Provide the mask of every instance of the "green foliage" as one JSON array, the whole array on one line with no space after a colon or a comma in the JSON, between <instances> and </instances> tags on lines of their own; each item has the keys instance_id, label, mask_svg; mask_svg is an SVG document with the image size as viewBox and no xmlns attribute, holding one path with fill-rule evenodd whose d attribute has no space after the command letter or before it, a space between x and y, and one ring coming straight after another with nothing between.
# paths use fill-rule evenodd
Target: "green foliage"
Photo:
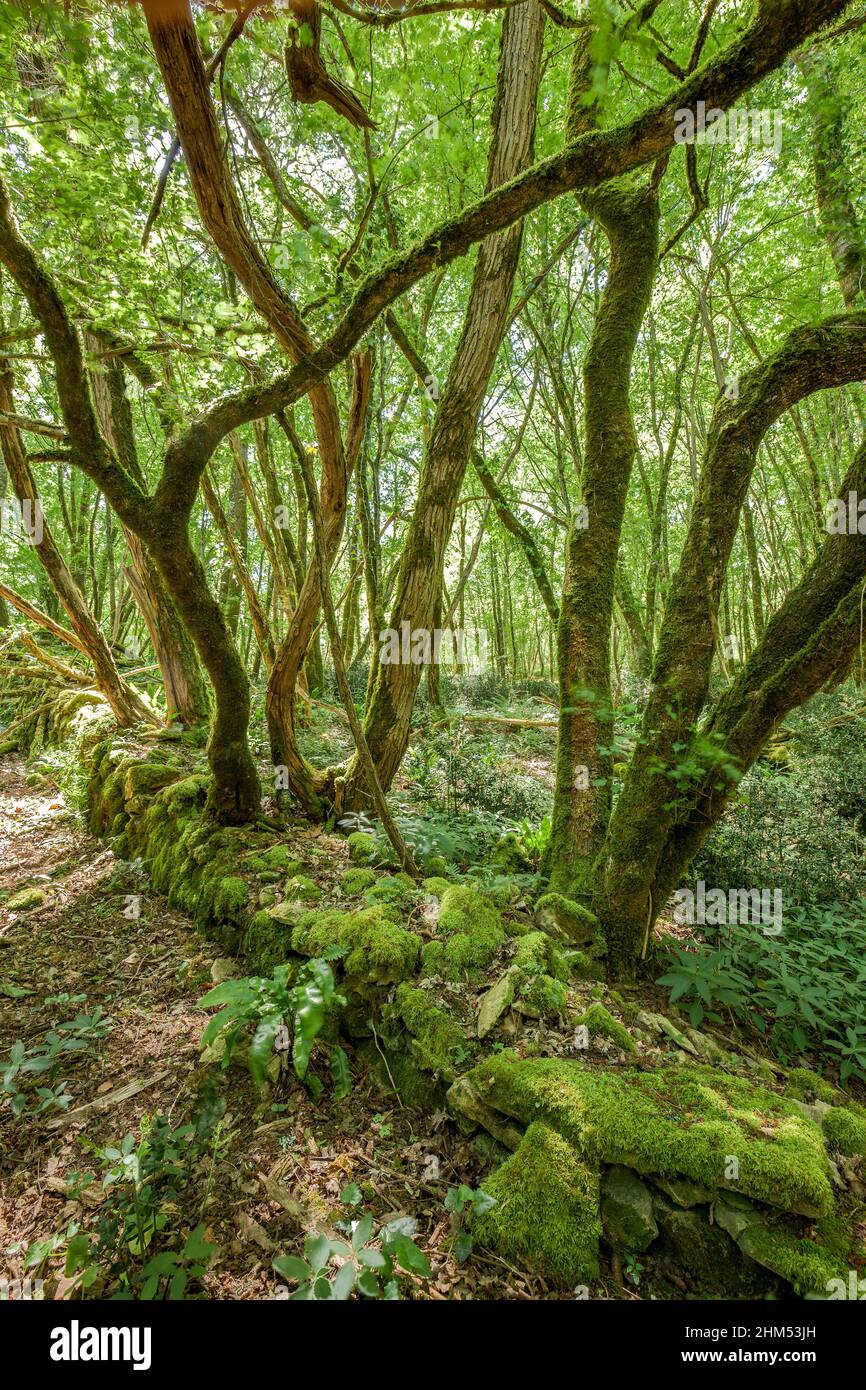
<instances>
[{"instance_id":1,"label":"green foliage","mask_svg":"<svg viewBox=\"0 0 866 1390\"><path fill-rule=\"evenodd\" d=\"M215 1249L205 1238L205 1227L199 1224L176 1247L169 1223L197 1161L214 1146L221 1107L202 1112L197 1121L175 1126L164 1116L143 1117L138 1134L127 1133L117 1146L99 1146L83 1136L79 1143L99 1160L99 1170L70 1174L66 1191L73 1199L98 1181L103 1193L95 1233L89 1233L74 1222L47 1242L35 1242L28 1250L24 1268L36 1268L58 1250L65 1254L64 1273L83 1297L100 1289L118 1299L183 1299L190 1285L200 1283Z\"/></svg>"},{"instance_id":2,"label":"green foliage","mask_svg":"<svg viewBox=\"0 0 866 1390\"><path fill-rule=\"evenodd\" d=\"M671 1002L684 1002L695 1027L706 1017L723 1024L723 1009L762 1032L783 1062L813 1048L837 1057L842 1082L853 1076L866 1081L866 961L863 954L866 908L862 902L849 907L805 908L786 913L783 934L769 938L759 926L739 925L703 929L706 939L689 948L666 943L665 951L671 966L657 982L671 989Z\"/></svg>"},{"instance_id":3,"label":"green foliage","mask_svg":"<svg viewBox=\"0 0 866 1390\"><path fill-rule=\"evenodd\" d=\"M304 1257L280 1256L274 1259L273 1266L277 1273L299 1285L290 1296L293 1300L313 1301L348 1301L354 1292L366 1298L392 1301L400 1298L400 1271L426 1280L432 1273L428 1259L413 1239L416 1224L413 1218L398 1217L376 1229L373 1214L365 1213L360 1219L339 1223L347 1228L348 1240L336 1239L321 1233L309 1234L304 1245ZM356 1205L362 1197L357 1185L349 1184L341 1193L341 1201L348 1206ZM335 1258L341 1262L338 1267L333 1266Z\"/></svg>"},{"instance_id":4,"label":"green foliage","mask_svg":"<svg viewBox=\"0 0 866 1390\"><path fill-rule=\"evenodd\" d=\"M474 1189L466 1184L462 1184L458 1187L449 1189L444 1199L444 1207L452 1216L452 1227L454 1231L453 1247L455 1258L460 1262L464 1262L471 1255L473 1247L473 1236L466 1223L471 1216L482 1217L496 1205L496 1199L490 1196L481 1188Z\"/></svg>"},{"instance_id":5,"label":"green foliage","mask_svg":"<svg viewBox=\"0 0 866 1390\"><path fill-rule=\"evenodd\" d=\"M202 1044L207 1046L223 1033L225 1040L224 1066L228 1066L235 1048L243 1036L253 1029L248 1055L249 1069L255 1083L261 1086L284 1030L291 1029L291 1052L295 1074L316 1095L321 1094L322 1084L310 1069L311 1054L331 1008L345 1005L345 997L336 991L333 973L326 959L316 958L303 963L291 983L293 967L287 963L276 966L271 979L256 977L225 981L199 1000L200 1007L222 1006L203 1031ZM328 1047L337 1099L347 1094L350 1086L347 1058L338 1044L332 1044Z\"/></svg>"},{"instance_id":6,"label":"green foliage","mask_svg":"<svg viewBox=\"0 0 866 1390\"><path fill-rule=\"evenodd\" d=\"M67 1088L66 1079L56 1084L61 1067L70 1055L92 1050L93 1044L110 1030L113 1020L104 1015L101 1006L96 1006L91 1014L78 1013L74 1018L46 1031L43 1040L30 1046L20 1039L16 1041L0 1066L0 1097L8 1097L13 1117L31 1116L55 1109L64 1110L71 1104L72 1097ZM42 1084L21 1087L24 1078L33 1079L42 1078ZM85 996L77 996L76 1001L83 1000Z\"/></svg>"}]
</instances>

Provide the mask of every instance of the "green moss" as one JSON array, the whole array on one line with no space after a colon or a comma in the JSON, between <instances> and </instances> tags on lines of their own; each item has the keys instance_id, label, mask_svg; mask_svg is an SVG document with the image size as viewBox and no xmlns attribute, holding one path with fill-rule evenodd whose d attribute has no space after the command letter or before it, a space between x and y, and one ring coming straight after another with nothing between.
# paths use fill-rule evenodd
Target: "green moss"
<instances>
[{"instance_id":1,"label":"green moss","mask_svg":"<svg viewBox=\"0 0 866 1390\"><path fill-rule=\"evenodd\" d=\"M375 872L368 868L357 867L346 870L341 877L340 885L344 893L352 896L358 895L376 883L376 876Z\"/></svg>"},{"instance_id":2,"label":"green moss","mask_svg":"<svg viewBox=\"0 0 866 1390\"><path fill-rule=\"evenodd\" d=\"M548 932L566 939L577 944L589 943L600 931L598 920L592 912L575 901L557 893L548 893L539 898L535 908L535 919L539 927Z\"/></svg>"},{"instance_id":3,"label":"green moss","mask_svg":"<svg viewBox=\"0 0 866 1390\"><path fill-rule=\"evenodd\" d=\"M737 1242L742 1252L757 1263L781 1276L801 1295L816 1293L826 1296L828 1282L844 1273L837 1258L813 1242L798 1237L785 1230L773 1229L760 1223L749 1227L740 1234Z\"/></svg>"},{"instance_id":4,"label":"green moss","mask_svg":"<svg viewBox=\"0 0 866 1390\"><path fill-rule=\"evenodd\" d=\"M396 996L396 1009L412 1039L412 1052L421 1066L449 1081L454 1078L454 1055L464 1048L465 1036L462 1027L454 1018L432 1000L428 991L404 983L399 986Z\"/></svg>"},{"instance_id":5,"label":"green moss","mask_svg":"<svg viewBox=\"0 0 866 1390\"><path fill-rule=\"evenodd\" d=\"M194 774L173 783L162 792L160 799L166 807L176 810L185 805L199 803L203 806L206 799L209 783L209 778L207 774Z\"/></svg>"},{"instance_id":6,"label":"green moss","mask_svg":"<svg viewBox=\"0 0 866 1390\"><path fill-rule=\"evenodd\" d=\"M489 1248L508 1261L533 1270L566 1289L598 1278L598 1246L600 1235L598 1178L555 1130L537 1121L528 1127L517 1151L483 1183L483 1191L495 1200L495 1205L472 1221L475 1243Z\"/></svg>"},{"instance_id":7,"label":"green moss","mask_svg":"<svg viewBox=\"0 0 866 1390\"><path fill-rule=\"evenodd\" d=\"M573 976L578 980L591 981L602 981L605 977L605 970L603 964L599 961L594 959L586 952L577 950L569 953L568 958Z\"/></svg>"},{"instance_id":8,"label":"green moss","mask_svg":"<svg viewBox=\"0 0 866 1390\"><path fill-rule=\"evenodd\" d=\"M432 876L424 879L422 883L423 889L429 894L437 898L441 898L451 885L449 881L442 877Z\"/></svg>"},{"instance_id":9,"label":"green moss","mask_svg":"<svg viewBox=\"0 0 866 1390\"><path fill-rule=\"evenodd\" d=\"M520 1060L509 1054L499 1054L460 1078L448 1095L453 1105L469 1118L501 1129L503 1115L526 1124L542 1118L573 1144L593 1163L621 1164L642 1173L675 1177L685 1175L711 1189L728 1187L754 1199L811 1217L830 1214L834 1203L828 1161L820 1130L788 1101L740 1077L725 1075L711 1068L682 1063L647 1072L626 1068L613 1072L585 1066L581 1062L550 1058ZM739 1177L728 1178L731 1156L737 1159Z\"/></svg>"},{"instance_id":10,"label":"green moss","mask_svg":"<svg viewBox=\"0 0 866 1390\"><path fill-rule=\"evenodd\" d=\"M544 973L530 977L517 990L515 996L515 1005L522 1013L539 1018L551 1015L563 1015L567 1001L567 987L560 981Z\"/></svg>"},{"instance_id":11,"label":"green moss","mask_svg":"<svg viewBox=\"0 0 866 1390\"><path fill-rule=\"evenodd\" d=\"M414 902L416 890L413 881L401 875L380 878L375 884L364 893L364 902L372 906L382 903L391 903L400 908L407 908Z\"/></svg>"},{"instance_id":12,"label":"green moss","mask_svg":"<svg viewBox=\"0 0 866 1390\"><path fill-rule=\"evenodd\" d=\"M624 1025L614 1018L600 1002L594 1002L576 1022L586 1026L591 1037L600 1036L607 1038L625 1051L636 1052L635 1041Z\"/></svg>"},{"instance_id":13,"label":"green moss","mask_svg":"<svg viewBox=\"0 0 866 1390\"><path fill-rule=\"evenodd\" d=\"M291 934L284 923L273 917L266 911L257 911L242 935L242 952L253 973L266 976L272 975L274 968L288 959L291 953Z\"/></svg>"},{"instance_id":14,"label":"green moss","mask_svg":"<svg viewBox=\"0 0 866 1390\"><path fill-rule=\"evenodd\" d=\"M457 980L475 976L492 962L505 940L505 934L498 911L476 891L465 886L451 885L442 896L438 924L440 939L431 942L424 948L423 961L425 973L430 974L440 973Z\"/></svg>"},{"instance_id":15,"label":"green moss","mask_svg":"<svg viewBox=\"0 0 866 1390\"><path fill-rule=\"evenodd\" d=\"M838 1100L838 1093L834 1087L817 1074L805 1068L794 1068L789 1072L785 1091L786 1095L804 1102L819 1100L832 1105Z\"/></svg>"},{"instance_id":16,"label":"green moss","mask_svg":"<svg viewBox=\"0 0 866 1390\"><path fill-rule=\"evenodd\" d=\"M356 1047L356 1055L369 1066L373 1079L382 1092L389 1095L397 1094L404 1105L431 1114L443 1108L445 1094L444 1087L431 1073L421 1068L417 1061L404 1050L383 1048L372 1040L364 1040Z\"/></svg>"},{"instance_id":17,"label":"green moss","mask_svg":"<svg viewBox=\"0 0 866 1390\"><path fill-rule=\"evenodd\" d=\"M866 1156L866 1119L846 1108L834 1106L824 1115L822 1125L824 1133L831 1148L846 1156Z\"/></svg>"},{"instance_id":18,"label":"green moss","mask_svg":"<svg viewBox=\"0 0 866 1390\"><path fill-rule=\"evenodd\" d=\"M303 868L303 861L291 855L288 847L283 844L274 844L262 853L262 857L269 868L284 870L288 874L296 874L301 872Z\"/></svg>"},{"instance_id":19,"label":"green moss","mask_svg":"<svg viewBox=\"0 0 866 1390\"><path fill-rule=\"evenodd\" d=\"M247 902L249 892L247 882L238 876L228 875L220 879L213 900L213 909L215 916L233 921L239 921Z\"/></svg>"},{"instance_id":20,"label":"green moss","mask_svg":"<svg viewBox=\"0 0 866 1390\"><path fill-rule=\"evenodd\" d=\"M520 972L533 973L546 972L557 980L567 982L569 978L569 969L567 961L553 939L543 932L528 932L518 939L513 958L513 964Z\"/></svg>"},{"instance_id":21,"label":"green moss","mask_svg":"<svg viewBox=\"0 0 866 1390\"><path fill-rule=\"evenodd\" d=\"M321 897L322 889L312 879L305 875L299 874L291 878L286 885L287 897L308 901L314 901Z\"/></svg>"},{"instance_id":22,"label":"green moss","mask_svg":"<svg viewBox=\"0 0 866 1390\"><path fill-rule=\"evenodd\" d=\"M380 906L353 913L330 910L306 914L292 932L292 947L296 952L309 956L320 955L328 946L340 945L350 948L343 964L349 986L356 989L366 986L382 986L399 983L413 974L417 966L420 944L418 937L393 921L388 908Z\"/></svg>"},{"instance_id":23,"label":"green moss","mask_svg":"<svg viewBox=\"0 0 866 1390\"><path fill-rule=\"evenodd\" d=\"M347 842L351 860L356 864L366 865L374 861L377 856L376 844L373 836L363 831L356 831L349 835Z\"/></svg>"},{"instance_id":24,"label":"green moss","mask_svg":"<svg viewBox=\"0 0 866 1390\"><path fill-rule=\"evenodd\" d=\"M25 912L41 906L46 902L46 896L43 890L33 887L28 887L19 890L6 900L5 907L10 912Z\"/></svg>"}]
</instances>

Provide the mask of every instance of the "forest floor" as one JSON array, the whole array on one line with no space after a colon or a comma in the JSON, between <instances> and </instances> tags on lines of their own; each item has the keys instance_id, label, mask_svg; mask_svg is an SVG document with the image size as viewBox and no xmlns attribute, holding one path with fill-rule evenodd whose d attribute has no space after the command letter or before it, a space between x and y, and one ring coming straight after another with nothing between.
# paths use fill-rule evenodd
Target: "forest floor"
<instances>
[{"instance_id":1,"label":"forest floor","mask_svg":"<svg viewBox=\"0 0 866 1390\"><path fill-rule=\"evenodd\" d=\"M45 902L23 913L0 909L0 1055L21 1039L29 1046L68 1019L101 1008L109 1027L97 1023L87 1047L69 1054L62 1068L72 1097L68 1110L0 1121L0 1274L21 1278L27 1250L71 1225L94 1230L107 1194L97 1179L77 1191L73 1176L104 1167L88 1146L119 1148L125 1134L138 1137L142 1120L160 1113L177 1126L188 1118L195 1098L201 1034L209 1016L196 1003L212 984L211 968L217 953L188 920L140 881L131 882L106 848L84 830L59 792L29 786L24 759L3 757L0 803L0 891L37 885ZM444 1111L428 1117L386 1099L361 1075L347 1100L315 1104L291 1078L278 1082L264 1106L245 1072L234 1068L224 1076L223 1111L205 1151L198 1151L191 1180L182 1190L172 1224L185 1231L202 1222L217 1252L204 1281L210 1297L259 1299L277 1297L280 1282L270 1266L274 1255L300 1253L307 1232L327 1228L341 1191L349 1181L361 1185L367 1208L382 1222L407 1214L417 1220L416 1240L431 1261L432 1279L409 1281L409 1296L437 1299L570 1297L480 1251L462 1265L452 1256L453 1220L442 1204L449 1187L475 1185L485 1163ZM69 1286L60 1260L46 1261L44 1297L62 1298ZM133 888L139 900L138 918L125 916ZM335 836L323 853L345 844ZM612 1296L635 1297L626 1287Z\"/></svg>"}]
</instances>

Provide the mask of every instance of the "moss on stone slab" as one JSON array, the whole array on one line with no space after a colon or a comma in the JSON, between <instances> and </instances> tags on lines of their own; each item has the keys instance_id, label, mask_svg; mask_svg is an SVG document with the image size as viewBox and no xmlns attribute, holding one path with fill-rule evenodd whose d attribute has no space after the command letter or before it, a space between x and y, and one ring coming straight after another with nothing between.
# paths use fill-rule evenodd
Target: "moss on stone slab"
<instances>
[{"instance_id":1,"label":"moss on stone slab","mask_svg":"<svg viewBox=\"0 0 866 1390\"><path fill-rule=\"evenodd\" d=\"M575 901L557 893L548 893L539 898L535 907L535 921L542 930L578 945L589 943L601 932L598 920L591 911Z\"/></svg>"},{"instance_id":2,"label":"moss on stone slab","mask_svg":"<svg viewBox=\"0 0 866 1390\"><path fill-rule=\"evenodd\" d=\"M737 1243L742 1252L758 1264L782 1277L802 1296L811 1293L826 1296L829 1281L844 1275L846 1271L832 1253L811 1241L800 1238L785 1230L770 1227L762 1222L750 1226L739 1235Z\"/></svg>"},{"instance_id":3,"label":"moss on stone slab","mask_svg":"<svg viewBox=\"0 0 866 1390\"><path fill-rule=\"evenodd\" d=\"M542 1118L594 1163L621 1164L644 1174L688 1177L712 1189L729 1188L782 1209L813 1217L830 1214L834 1206L828 1158L820 1130L788 1101L744 1079L686 1063L645 1072L629 1068L614 1072L585 1066L582 1062L553 1058L523 1059L505 1053L489 1058L461 1078L449 1094L450 1103L477 1122L487 1112L500 1129L503 1115L525 1125ZM732 1156L737 1160L738 1178L729 1177Z\"/></svg>"},{"instance_id":4,"label":"moss on stone slab","mask_svg":"<svg viewBox=\"0 0 866 1390\"><path fill-rule=\"evenodd\" d=\"M598 1175L590 1170L561 1135L544 1123L534 1122L528 1127L518 1150L482 1183L483 1191L496 1202L485 1214L472 1218L474 1243L490 1249L508 1261L535 1271L566 1289L598 1278L598 1245L601 1234Z\"/></svg>"},{"instance_id":5,"label":"moss on stone slab","mask_svg":"<svg viewBox=\"0 0 866 1390\"><path fill-rule=\"evenodd\" d=\"M249 897L249 890L247 882L237 875L226 875L219 880L213 898L213 912L216 917L238 923L241 919Z\"/></svg>"},{"instance_id":6,"label":"moss on stone slab","mask_svg":"<svg viewBox=\"0 0 866 1390\"><path fill-rule=\"evenodd\" d=\"M601 1215L606 1239L611 1246L622 1252L643 1253L659 1234L653 1212L653 1200L651 1192L636 1174L629 1168L614 1166L604 1173L601 1185Z\"/></svg>"}]
</instances>

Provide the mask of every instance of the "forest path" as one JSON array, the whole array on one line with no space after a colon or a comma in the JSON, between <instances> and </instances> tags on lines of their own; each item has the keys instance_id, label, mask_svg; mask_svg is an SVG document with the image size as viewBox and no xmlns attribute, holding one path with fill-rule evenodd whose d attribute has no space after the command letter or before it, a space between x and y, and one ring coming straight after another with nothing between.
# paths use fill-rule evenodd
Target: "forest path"
<instances>
[{"instance_id":1,"label":"forest path","mask_svg":"<svg viewBox=\"0 0 866 1390\"><path fill-rule=\"evenodd\" d=\"M72 1097L67 1111L51 1107L37 1116L33 1099L19 1119L0 1095L0 1277L23 1278L27 1248L76 1222L92 1231L106 1197L100 1183L104 1165L81 1141L118 1147L125 1134L139 1135L142 1120L160 1113L179 1126L201 1107L200 1037L208 1016L196 1004L211 985L211 967L218 950L150 888L142 871L122 862L86 831L53 783L34 785L34 772L19 756L5 756L0 768L0 1067L19 1038L30 1051L60 1024L101 1007L110 1027L86 1032L88 1047L62 1056L56 1073L35 1078L57 1089L64 1080ZM279 1286L270 1264L275 1253L300 1253L307 1231L331 1225L338 1196L349 1180L363 1184L367 1205L382 1222L398 1214L416 1217L419 1239L431 1260L435 1279L417 1284L416 1297L535 1298L549 1296L545 1282L479 1252L468 1265L458 1265L451 1252L451 1222L442 1205L447 1188L477 1180L481 1160L444 1114L428 1117L380 1096L362 1072L346 1101L315 1104L289 1074L263 1102L243 1069L215 1073L221 1117L209 1148L196 1155L195 1170L172 1218L181 1239L201 1221L217 1251L205 1282L211 1298L271 1298ZM68 1290L61 1250L42 1267L47 1297L62 1298ZM24 889L36 889L44 899L26 910L11 911L4 904ZM71 1173L99 1173L78 1198L68 1191ZM126 915L137 899L139 916Z\"/></svg>"}]
</instances>

